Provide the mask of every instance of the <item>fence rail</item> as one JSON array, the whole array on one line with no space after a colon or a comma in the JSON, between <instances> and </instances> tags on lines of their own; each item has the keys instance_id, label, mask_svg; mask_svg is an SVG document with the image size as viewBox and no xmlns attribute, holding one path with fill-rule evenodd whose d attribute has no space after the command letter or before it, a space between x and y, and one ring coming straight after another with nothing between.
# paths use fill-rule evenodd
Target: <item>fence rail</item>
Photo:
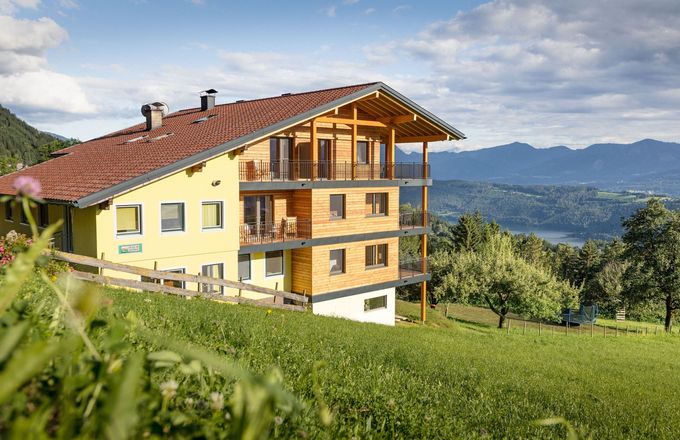
<instances>
[{"instance_id":1,"label":"fence rail","mask_svg":"<svg viewBox=\"0 0 680 440\"><path fill-rule=\"evenodd\" d=\"M286 220L276 223L249 223L240 225L240 244L247 245L289 241L311 238L311 221L308 219L299 219L295 220Z\"/></svg>"},{"instance_id":2,"label":"fence rail","mask_svg":"<svg viewBox=\"0 0 680 440\"><path fill-rule=\"evenodd\" d=\"M143 290L173 294L188 297L202 297L223 302L256 304L256 305L300 311L305 310L304 305L264 303L260 300L254 300L240 296L242 291L259 293L287 299L304 304L308 303L309 299L303 295L263 287L240 282L203 276L149 269L109 261L101 259L58 251L53 251L53 258L74 264L98 268L101 273L97 274L77 270L70 272L75 278L123 287L139 288ZM104 269L131 274L152 279L195 283L200 286L207 285L225 287L240 290L238 296L227 296L199 290L195 291L159 283L142 281L105 276L101 272Z\"/></svg>"},{"instance_id":3,"label":"fence rail","mask_svg":"<svg viewBox=\"0 0 680 440\"><path fill-rule=\"evenodd\" d=\"M430 164L415 163L360 163L356 162L287 160L275 161L257 160L239 162L239 178L241 182L274 181L323 180L365 180L422 179L430 176Z\"/></svg>"},{"instance_id":4,"label":"fence rail","mask_svg":"<svg viewBox=\"0 0 680 440\"><path fill-rule=\"evenodd\" d=\"M411 212L405 212L399 214L399 223L401 229L410 229L426 227L430 226L431 220L431 214L426 211L413 211Z\"/></svg>"}]
</instances>

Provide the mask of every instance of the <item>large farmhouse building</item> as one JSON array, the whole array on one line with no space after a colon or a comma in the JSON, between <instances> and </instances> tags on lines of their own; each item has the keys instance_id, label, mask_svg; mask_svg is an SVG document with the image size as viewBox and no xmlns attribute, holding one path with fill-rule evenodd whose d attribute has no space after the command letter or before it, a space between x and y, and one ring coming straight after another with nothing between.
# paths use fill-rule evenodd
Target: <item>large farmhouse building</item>
<instances>
[{"instance_id":1,"label":"large farmhouse building","mask_svg":"<svg viewBox=\"0 0 680 440\"><path fill-rule=\"evenodd\" d=\"M462 139L464 134L381 82L215 105L215 90L203 92L200 106L168 114L164 103L152 103L142 107L146 122L55 152L51 160L0 178L0 194L13 194L12 183L21 174L39 179L46 203L35 212L41 227L62 218L63 224L54 245L66 251L147 268L206 275L309 295L314 313L387 324L394 324L395 287L420 282L423 294L429 277L426 264L427 186L431 184L427 154L428 142ZM0 208L0 232L30 232L22 213L9 202ZM422 186L422 211L399 215L399 193L402 186ZM395 163L395 143L422 143L423 163ZM417 261L400 261L399 238L414 235L421 236L421 254ZM192 289L217 288L208 286L181 286Z\"/></svg>"}]
</instances>

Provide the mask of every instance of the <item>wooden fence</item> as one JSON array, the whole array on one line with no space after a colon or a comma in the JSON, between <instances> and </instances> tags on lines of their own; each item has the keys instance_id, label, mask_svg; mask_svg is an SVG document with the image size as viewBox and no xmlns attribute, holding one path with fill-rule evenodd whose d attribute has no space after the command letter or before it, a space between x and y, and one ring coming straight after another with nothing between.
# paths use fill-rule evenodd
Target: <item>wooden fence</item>
<instances>
[{"instance_id":1,"label":"wooden fence","mask_svg":"<svg viewBox=\"0 0 680 440\"><path fill-rule=\"evenodd\" d=\"M148 269L91 257L57 251L52 252L53 258L73 264L97 268L99 273L93 273L76 270L70 272L73 278L109 285L177 295L187 297L201 297L221 302L242 303L273 308L278 308L299 311L304 311L308 300L306 296L289 292L262 287L240 282L204 276ZM195 291L159 283L113 277L104 275L104 269L136 275L152 279L196 283L199 287ZM241 296L243 291L264 294L297 302L298 304L283 304L272 302L264 302L270 299L260 300L251 299ZM228 296L216 293L200 291L203 285L219 286L238 290L237 296Z\"/></svg>"}]
</instances>

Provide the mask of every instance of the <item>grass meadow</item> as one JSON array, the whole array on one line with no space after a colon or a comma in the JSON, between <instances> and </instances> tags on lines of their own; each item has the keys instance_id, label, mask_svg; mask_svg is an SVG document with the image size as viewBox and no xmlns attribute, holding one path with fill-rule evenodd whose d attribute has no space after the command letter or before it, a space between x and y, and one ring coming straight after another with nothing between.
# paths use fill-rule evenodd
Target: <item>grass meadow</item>
<instances>
[{"instance_id":1,"label":"grass meadow","mask_svg":"<svg viewBox=\"0 0 680 440\"><path fill-rule=\"evenodd\" d=\"M584 438L676 438L680 437L680 384L677 373L680 362L680 336L588 337L508 333L479 321L480 310L459 307L449 313L458 319L445 318L440 310L430 310L430 324L407 323L393 328L293 312L220 304L207 301L106 289L106 296L112 301L109 310L122 317L134 310L144 325L170 338L213 351L226 359L235 359L255 372L266 373L276 367L282 372L285 386L307 404L307 409L294 421L295 429L278 433L299 437L322 438L566 438L565 426L539 426L538 420L563 416ZM326 426L311 407L321 400L331 409L332 422ZM405 316L417 314L417 305L399 302L398 313Z\"/></svg>"}]
</instances>

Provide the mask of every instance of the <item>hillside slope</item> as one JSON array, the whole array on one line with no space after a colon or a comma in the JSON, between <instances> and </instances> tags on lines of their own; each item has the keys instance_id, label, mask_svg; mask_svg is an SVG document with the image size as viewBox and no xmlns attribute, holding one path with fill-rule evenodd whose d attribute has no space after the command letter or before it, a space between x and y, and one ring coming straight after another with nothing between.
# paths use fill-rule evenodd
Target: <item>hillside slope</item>
<instances>
[{"instance_id":1,"label":"hillside slope","mask_svg":"<svg viewBox=\"0 0 680 440\"><path fill-rule=\"evenodd\" d=\"M535 148L528 144L517 142L501 146L466 152L442 152L430 153L433 178L441 180L455 179L518 184L565 185L588 185L611 190L629 190L650 191L663 194L680 194L680 144L646 139L630 144L595 144L583 149L573 150L562 146L542 149ZM406 154L398 150L396 160L410 162L423 160L419 153Z\"/></svg>"},{"instance_id":2,"label":"hillside slope","mask_svg":"<svg viewBox=\"0 0 680 440\"><path fill-rule=\"evenodd\" d=\"M551 229L577 233L586 238L610 238L621 233L621 218L628 216L647 202L647 196L643 194L604 192L591 187L578 186L515 185L455 180L443 181L435 180L429 192L429 207L431 211L450 221L455 221L462 213L478 211L488 220L494 220L506 227L525 227ZM418 206L421 196L418 188L404 187L400 194L401 202ZM680 202L674 199L667 199L667 205L672 208L680 207Z\"/></svg>"},{"instance_id":3,"label":"hillside slope","mask_svg":"<svg viewBox=\"0 0 680 440\"><path fill-rule=\"evenodd\" d=\"M38 147L56 140L56 138L46 133L39 131L17 117L6 108L0 105L0 157L13 156L20 158L20 161L27 164L32 164L38 161L39 156Z\"/></svg>"},{"instance_id":4,"label":"hillside slope","mask_svg":"<svg viewBox=\"0 0 680 440\"><path fill-rule=\"evenodd\" d=\"M561 415L595 438L674 438L680 421L680 400L660 397L680 394L680 385L672 371L680 358L680 342L676 337L620 338L509 335L483 326L463 325L437 329L415 325L392 328L300 313L230 305L158 295L106 290L113 312L124 316L132 310L143 323L169 337L205 347L227 358L235 358L250 368L263 373L279 367L286 386L311 404L314 395L320 395L333 413L332 425L323 427L313 410L305 413L298 421L283 421L282 430L290 423L298 424L296 437L327 438L454 438L462 437L519 438L564 438L563 428L537 426L533 421ZM318 378L319 388L314 391L313 370Z\"/></svg>"}]
</instances>

